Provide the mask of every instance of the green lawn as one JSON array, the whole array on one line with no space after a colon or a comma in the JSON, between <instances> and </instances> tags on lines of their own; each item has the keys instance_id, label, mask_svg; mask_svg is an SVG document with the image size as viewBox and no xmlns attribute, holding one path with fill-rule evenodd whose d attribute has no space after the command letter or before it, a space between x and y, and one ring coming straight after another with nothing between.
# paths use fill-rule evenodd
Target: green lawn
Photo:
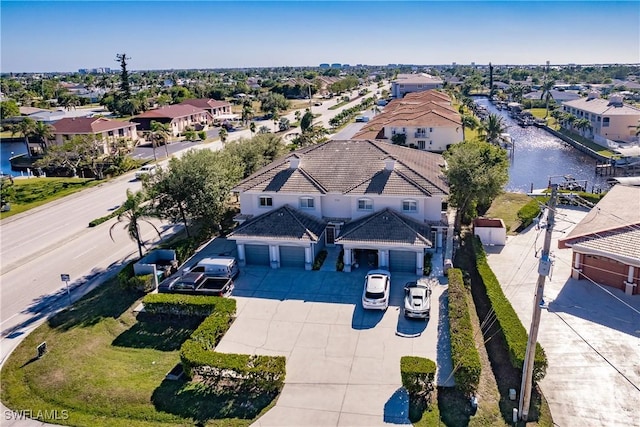
<instances>
[{"instance_id":1,"label":"green lawn","mask_svg":"<svg viewBox=\"0 0 640 427\"><path fill-rule=\"evenodd\" d=\"M504 221L506 227L509 234L516 234L515 231L520 225L520 221L517 216L517 213L520 208L529 202L531 198L524 194L520 193L504 193L496 198L489 209L484 216L500 218Z\"/></svg>"},{"instance_id":2,"label":"green lawn","mask_svg":"<svg viewBox=\"0 0 640 427\"><path fill-rule=\"evenodd\" d=\"M328 108L328 110L335 110L347 104L352 101L342 101Z\"/></svg>"},{"instance_id":3,"label":"green lawn","mask_svg":"<svg viewBox=\"0 0 640 427\"><path fill-rule=\"evenodd\" d=\"M90 187L97 185L101 182L93 179L73 178L34 178L22 179L14 179L14 183L12 189L15 193L14 196L9 198L11 205L11 211L0 213L0 219L8 217L31 209Z\"/></svg>"},{"instance_id":4,"label":"green lawn","mask_svg":"<svg viewBox=\"0 0 640 427\"><path fill-rule=\"evenodd\" d=\"M112 281L95 290L68 310L59 314L33 331L9 357L1 373L3 403L10 408L36 411L46 409L67 410L68 420L53 421L76 426L130 426L135 427L204 425L215 426L248 426L275 402L266 398L248 398L231 390L221 394L214 394L201 385L184 380L172 381L163 378L179 361L179 348L198 325L200 320L136 319L131 311L139 303L138 296L124 291ZM40 359L35 358L35 347L42 342L47 342L48 352Z\"/></svg>"},{"instance_id":5,"label":"green lawn","mask_svg":"<svg viewBox=\"0 0 640 427\"><path fill-rule=\"evenodd\" d=\"M599 154L606 157L613 157L620 156L615 153L596 143L591 140L580 135L579 134L563 128L561 128L557 131L575 140L585 146L595 151Z\"/></svg>"}]
</instances>

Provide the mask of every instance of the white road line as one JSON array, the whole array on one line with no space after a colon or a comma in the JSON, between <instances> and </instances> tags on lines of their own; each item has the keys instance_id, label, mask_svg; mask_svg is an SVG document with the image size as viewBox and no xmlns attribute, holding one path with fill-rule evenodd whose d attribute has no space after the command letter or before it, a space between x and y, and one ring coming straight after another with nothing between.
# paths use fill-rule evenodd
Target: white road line
<instances>
[{"instance_id":1,"label":"white road line","mask_svg":"<svg viewBox=\"0 0 640 427\"><path fill-rule=\"evenodd\" d=\"M96 247L92 247L85 251L84 251L76 256L71 259L76 259L94 250L95 248Z\"/></svg>"}]
</instances>

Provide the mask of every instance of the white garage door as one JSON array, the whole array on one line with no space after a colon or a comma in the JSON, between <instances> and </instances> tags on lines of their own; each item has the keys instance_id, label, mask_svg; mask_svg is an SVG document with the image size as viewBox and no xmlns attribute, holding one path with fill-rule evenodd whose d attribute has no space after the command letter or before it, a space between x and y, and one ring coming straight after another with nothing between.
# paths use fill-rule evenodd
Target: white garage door
<instances>
[{"instance_id":1,"label":"white garage door","mask_svg":"<svg viewBox=\"0 0 640 427\"><path fill-rule=\"evenodd\" d=\"M305 264L305 247L280 246L280 267L289 267L304 268Z\"/></svg>"},{"instance_id":2,"label":"white garage door","mask_svg":"<svg viewBox=\"0 0 640 427\"><path fill-rule=\"evenodd\" d=\"M389 253L389 257L390 271L403 272L408 272L415 273L416 269L416 256L415 252L401 251L395 251L391 250Z\"/></svg>"},{"instance_id":3,"label":"white garage door","mask_svg":"<svg viewBox=\"0 0 640 427\"><path fill-rule=\"evenodd\" d=\"M269 245L245 245L245 253L246 263L249 265L263 265L268 266L270 265L269 252Z\"/></svg>"}]
</instances>

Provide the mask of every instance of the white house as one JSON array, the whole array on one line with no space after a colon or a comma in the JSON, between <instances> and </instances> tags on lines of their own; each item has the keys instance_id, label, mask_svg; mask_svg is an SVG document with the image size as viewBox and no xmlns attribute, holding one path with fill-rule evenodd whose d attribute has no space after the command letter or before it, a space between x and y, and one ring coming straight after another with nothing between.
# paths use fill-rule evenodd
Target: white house
<instances>
[{"instance_id":1,"label":"white house","mask_svg":"<svg viewBox=\"0 0 640 427\"><path fill-rule=\"evenodd\" d=\"M413 92L418 92L433 89L438 89L443 87L444 80L425 73L421 73L417 74L398 74L395 80L392 81L391 93L392 97L397 99L405 96L405 94Z\"/></svg>"},{"instance_id":2,"label":"white house","mask_svg":"<svg viewBox=\"0 0 640 427\"><path fill-rule=\"evenodd\" d=\"M326 245L341 245L344 250L344 262L346 272L363 257L374 258L377 266L403 271L409 271L421 274L425 251L441 248L446 224L442 222L442 205L449 193L441 169L444 164L442 156L378 141L364 140L343 141L330 141L296 151L274 162L242 181L234 190L239 196L241 213L235 218L241 225L228 236L236 242L240 263L269 265L274 268L289 266L311 268L315 255Z\"/></svg>"},{"instance_id":3,"label":"white house","mask_svg":"<svg viewBox=\"0 0 640 427\"><path fill-rule=\"evenodd\" d=\"M104 154L109 154L114 149L113 143L122 140L127 141L132 148L138 139L137 130L137 123L122 121L112 120L104 118L82 117L75 117L73 118L64 118L55 122L52 133L55 139L55 143L60 145L75 136L82 135L91 135L102 141Z\"/></svg>"}]
</instances>

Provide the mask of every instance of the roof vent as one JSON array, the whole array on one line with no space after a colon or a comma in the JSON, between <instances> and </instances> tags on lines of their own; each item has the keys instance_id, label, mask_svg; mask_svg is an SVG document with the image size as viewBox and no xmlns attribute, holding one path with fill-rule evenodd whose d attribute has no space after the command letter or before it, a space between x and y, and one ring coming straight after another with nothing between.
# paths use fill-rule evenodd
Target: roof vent
<instances>
[{"instance_id":1,"label":"roof vent","mask_svg":"<svg viewBox=\"0 0 640 427\"><path fill-rule=\"evenodd\" d=\"M384 160L385 162L385 170L391 171L394 170L395 166L395 159L390 157L388 157Z\"/></svg>"},{"instance_id":2,"label":"roof vent","mask_svg":"<svg viewBox=\"0 0 640 427\"><path fill-rule=\"evenodd\" d=\"M300 158L296 156L293 156L289 158L289 168L292 169L298 169L300 166Z\"/></svg>"},{"instance_id":3,"label":"roof vent","mask_svg":"<svg viewBox=\"0 0 640 427\"><path fill-rule=\"evenodd\" d=\"M590 91L587 97L587 100L590 100L599 98L599 92L595 90L591 90L593 91Z\"/></svg>"},{"instance_id":4,"label":"roof vent","mask_svg":"<svg viewBox=\"0 0 640 427\"><path fill-rule=\"evenodd\" d=\"M618 107L622 107L623 105L623 96L619 94L614 94L609 97L609 105L615 106Z\"/></svg>"}]
</instances>

